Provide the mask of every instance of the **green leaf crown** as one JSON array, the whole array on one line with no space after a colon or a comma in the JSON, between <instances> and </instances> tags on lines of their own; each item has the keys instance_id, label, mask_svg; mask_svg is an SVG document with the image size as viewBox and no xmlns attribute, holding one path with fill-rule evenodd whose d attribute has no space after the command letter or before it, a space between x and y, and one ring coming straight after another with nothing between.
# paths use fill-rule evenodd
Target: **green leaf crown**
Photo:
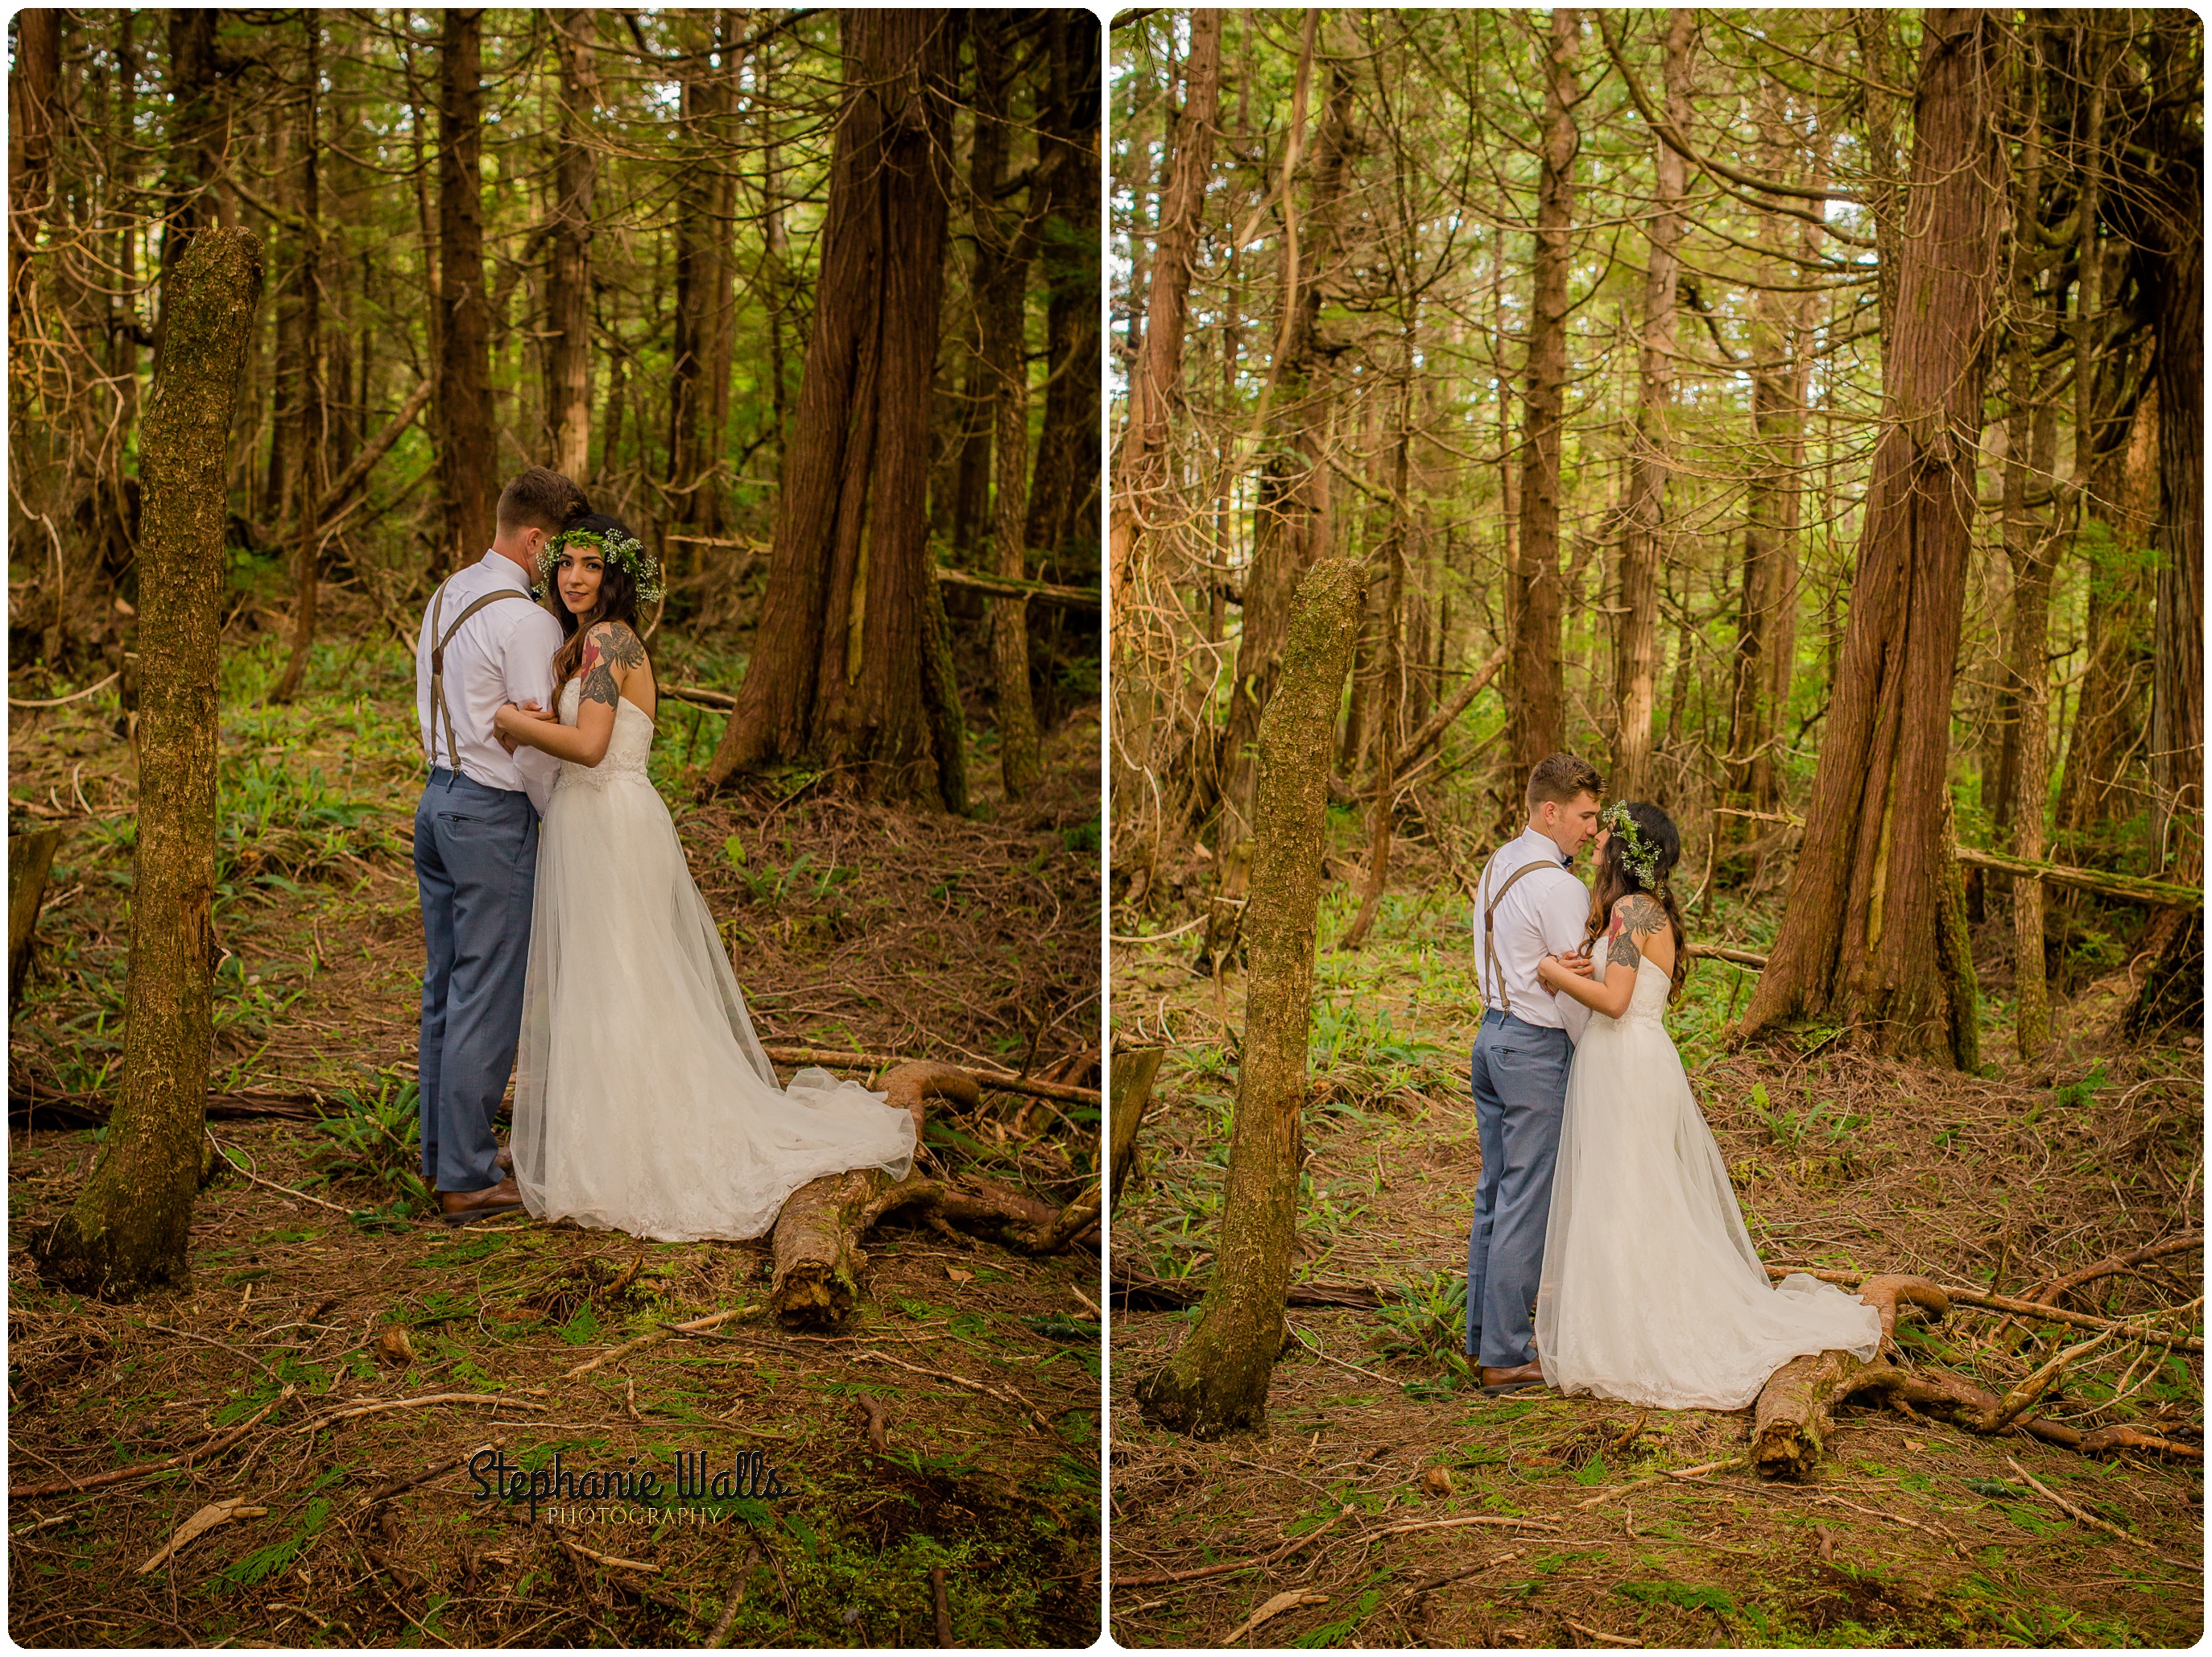
<instances>
[{"instance_id":1,"label":"green leaf crown","mask_svg":"<svg viewBox=\"0 0 2212 1657\"><path fill-rule=\"evenodd\" d=\"M623 568L635 582L640 604L659 603L665 591L659 564L636 539L617 533L604 535L596 531L579 529L568 531L546 541L538 555L540 579L549 582L562 550L570 545L596 549L605 561Z\"/></svg>"},{"instance_id":2,"label":"green leaf crown","mask_svg":"<svg viewBox=\"0 0 2212 1657\"><path fill-rule=\"evenodd\" d=\"M1646 840L1628 808L1628 802L1618 801L1601 813L1601 823L1611 831L1619 844L1622 863L1635 875L1644 888L1662 897L1665 893L1664 883L1656 877L1661 850Z\"/></svg>"}]
</instances>

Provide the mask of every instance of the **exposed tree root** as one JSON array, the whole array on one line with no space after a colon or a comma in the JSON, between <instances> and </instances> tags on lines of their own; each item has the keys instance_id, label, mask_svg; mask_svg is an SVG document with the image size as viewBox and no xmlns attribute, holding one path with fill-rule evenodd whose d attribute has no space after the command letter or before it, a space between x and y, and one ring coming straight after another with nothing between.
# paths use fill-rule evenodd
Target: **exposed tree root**
<instances>
[{"instance_id":1,"label":"exposed tree root","mask_svg":"<svg viewBox=\"0 0 2212 1657\"><path fill-rule=\"evenodd\" d=\"M1815 1468L1832 1426L1834 1409L1846 1400L1873 1393L1905 1414L1943 1419L1977 1435L1995 1435L2017 1429L2047 1443L2092 1455L2130 1449L2202 1464L2202 1448L2121 1423L2086 1432L2027 1413L2074 1362L2124 1331L2110 1329L2059 1352L2000 1397L1954 1375L1902 1369L1881 1353L1893 1350L1894 1324L1900 1303L1918 1306L1932 1322L1948 1314L1953 1297L1929 1278L1887 1275L1867 1278L1860 1296L1880 1312L1884 1339L1875 1358L1862 1361L1848 1352L1833 1350L1792 1360L1772 1375L1757 1402L1751 1454L1753 1466L1765 1477L1803 1479Z\"/></svg>"},{"instance_id":2,"label":"exposed tree root","mask_svg":"<svg viewBox=\"0 0 2212 1657\"><path fill-rule=\"evenodd\" d=\"M890 1213L919 1209L928 1223L941 1230L974 1231L1025 1254L1060 1252L1078 1241L1099 1221L1101 1193L1095 1186L1061 1208L975 1175L957 1183L913 1174L896 1181L878 1168L854 1169L811 1181L787 1198L772 1233L774 1269L769 1306L786 1326L832 1326L847 1317L859 1296L859 1277L868 1259L860 1241L871 1227ZM991 1083L955 1065L911 1061L896 1066L884 1081L890 1103L911 1112L920 1139L929 1097L973 1108L981 1102L979 1082Z\"/></svg>"}]
</instances>

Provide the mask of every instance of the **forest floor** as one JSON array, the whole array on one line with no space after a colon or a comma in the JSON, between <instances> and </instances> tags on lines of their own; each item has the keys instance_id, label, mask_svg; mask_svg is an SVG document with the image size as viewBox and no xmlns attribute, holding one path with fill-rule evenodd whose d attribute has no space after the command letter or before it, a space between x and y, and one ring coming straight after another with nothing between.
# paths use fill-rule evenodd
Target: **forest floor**
<instances>
[{"instance_id":1,"label":"forest floor","mask_svg":"<svg viewBox=\"0 0 2212 1657\"><path fill-rule=\"evenodd\" d=\"M1115 1312L1110 1406L1112 1632L1128 1647L1218 1646L1285 1595L1245 1644L1384 1646L2193 1645L2203 1630L2202 1467L2087 1459L2019 1436L1984 1439L1940 1423L1847 1406L1813 1481L1767 1484L1740 1463L1678 1482L1655 1475L1743 1457L1752 1412L1665 1411L1537 1391L1486 1399L1459 1359L1468 1216L1480 1167L1465 1059L1473 1033L1466 901L1442 878L1388 898L1368 948L1333 950L1355 907L1341 881L1324 890L1295 1281L1378 1287L1381 1310L1291 1307L1294 1344L1275 1370L1263 1429L1193 1442L1141 1422L1132 1388L1173 1351L1195 1311ZM2018 1292L2069 1268L2193 1229L2201 1210L2203 1058L2200 1037L2150 1048L2103 1035L2125 986L2108 980L2060 1011L2057 1047L2034 1072L2013 1061L2003 996L1990 994L1984 1076L1942 1073L1836 1051L1725 1050L1722 1029L1749 986L1742 969L1703 961L1668 1021L1768 1264L1925 1273L1948 1284ZM1194 977L1194 933L1163 944L1115 945L1112 990L1117 1043L1170 1046L1113 1232L1116 1261L1164 1278L1206 1272L1222 1198L1243 981ZM2203 1358L2139 1344L2103 1348L2068 1372L2048 1411L2075 1423L2152 1420L2187 1438L2203 1424ZM1994 1314L1959 1307L1940 1327L1899 1326L1906 1354L2002 1392L2052 1349ZM2180 1307L2177 1328L2203 1333L2201 1253L2106 1281L2076 1305L2112 1314ZM1726 907L1705 938L1762 949L1772 929ZM2125 1540L2081 1525L2029 1486L2009 1464L2127 1533Z\"/></svg>"},{"instance_id":2,"label":"forest floor","mask_svg":"<svg viewBox=\"0 0 2212 1657\"><path fill-rule=\"evenodd\" d=\"M863 1304L834 1337L784 1332L764 1311L769 1257L762 1241L661 1244L516 1217L449 1231L409 1188L421 935L408 844L421 774L406 652L375 640L319 646L307 699L284 709L259 704L278 659L267 636L225 651L215 1096L320 1100L321 1120L215 1120L223 1149L275 1187L219 1171L195 1207L189 1289L112 1306L42 1288L23 1249L72 1199L105 1129L24 1125L27 1103L104 1093L120 1064L135 774L113 695L11 716L10 827L64 826L30 984L10 1033L10 1635L22 1645L322 1644L586 1645L703 1643L720 1622L732 1646L934 1644L939 1614L961 1645L1085 1645L1098 1631L1099 1260L1090 1248L1038 1259L892 1223L875 1233ZM712 750L720 717L665 700L653 773L727 938L763 1042L1043 1067L1064 1056L1073 1080L1097 1084L1097 722L1079 716L1053 733L1048 789L1009 808L987 751L972 764L977 815L961 820L872 805L806 772L778 773L702 808L684 785ZM678 1451L723 1467L757 1449L794 1496L686 1502L679 1514L529 1517L477 1495L465 1460L488 1445L525 1468L672 1472ZM932 1118L925 1157L1066 1200L1095 1179L1097 1113L988 1091L980 1109ZM187 1466L52 1496L19 1493L195 1453L250 1423L243 1438ZM728 1321L574 1372L640 1332L720 1311ZM665 636L655 646L663 682L726 684ZM145 1568L185 1520L229 1501L240 1513ZM888 1411L886 1450L871 1448L863 1397Z\"/></svg>"}]
</instances>

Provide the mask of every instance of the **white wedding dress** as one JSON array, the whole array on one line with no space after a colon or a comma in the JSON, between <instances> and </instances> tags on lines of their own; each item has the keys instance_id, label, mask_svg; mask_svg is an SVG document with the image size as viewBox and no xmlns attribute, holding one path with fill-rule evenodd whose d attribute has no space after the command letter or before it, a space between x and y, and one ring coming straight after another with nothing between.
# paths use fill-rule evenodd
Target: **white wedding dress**
<instances>
[{"instance_id":1,"label":"white wedding dress","mask_svg":"<svg viewBox=\"0 0 2212 1657\"><path fill-rule=\"evenodd\" d=\"M1752 1403L1774 1370L1794 1356L1842 1348L1869 1358L1881 1339L1878 1313L1858 1299L1802 1272L1771 1285L1748 1237L1719 1149L1698 1107L1678 1053L1662 1023L1670 974L1644 960L1630 1003L1620 1019L1594 1013L1575 1053L1569 1077L1534 1321L1537 1350L1546 1381L1556 1389L1659 1407L1735 1410ZM1601 952L1595 966L1601 982L1607 963Z\"/></svg>"},{"instance_id":2,"label":"white wedding dress","mask_svg":"<svg viewBox=\"0 0 2212 1657\"><path fill-rule=\"evenodd\" d=\"M899 1178L910 1169L916 1137L912 1116L856 1083L807 1067L784 1089L758 1042L714 921L690 875L672 820L646 772L654 722L628 699L619 699L609 750L596 768L564 762L542 824L512 1133L515 1178L528 1213L665 1241L754 1237L771 1228L787 1196L810 1180L849 1168L876 1166ZM575 724L580 681L571 678L559 699L561 722Z\"/></svg>"}]
</instances>

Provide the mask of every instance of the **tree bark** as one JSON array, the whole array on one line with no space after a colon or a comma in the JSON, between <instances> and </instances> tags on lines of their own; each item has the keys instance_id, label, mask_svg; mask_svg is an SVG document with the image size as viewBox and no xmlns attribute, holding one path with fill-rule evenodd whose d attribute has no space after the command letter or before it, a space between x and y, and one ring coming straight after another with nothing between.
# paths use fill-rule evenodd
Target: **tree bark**
<instances>
[{"instance_id":1,"label":"tree bark","mask_svg":"<svg viewBox=\"0 0 2212 1657\"><path fill-rule=\"evenodd\" d=\"M1284 1310L1295 1223L1324 822L1334 717L1346 671L1356 604L1364 583L1357 566L1343 560L1317 563L1301 581L1284 652L1281 679L1261 726L1255 862L1245 930L1251 966L1243 1053L1224 1201L1211 1284L1197 1322L1167 1367L1139 1381L1135 1397L1146 1420L1203 1439L1261 1422L1273 1363L1285 1337Z\"/></svg>"},{"instance_id":2,"label":"tree bark","mask_svg":"<svg viewBox=\"0 0 2212 1657\"><path fill-rule=\"evenodd\" d=\"M1244 836L1254 816L1257 784L1256 744L1260 722L1273 691L1287 638L1289 606L1304 574L1325 555L1332 541L1329 457L1337 393L1336 341L1323 339L1319 327L1322 285L1336 264L1338 221L1347 185L1352 145L1353 81L1350 64L1334 60L1328 65L1328 89L1316 147L1309 222L1300 228L1292 204L1296 149L1303 111L1294 103L1292 147L1285 161L1282 191L1286 226L1284 282L1276 349L1263 399L1262 466L1255 507L1251 559L1244 579L1242 629L1223 744L1223 844Z\"/></svg>"},{"instance_id":3,"label":"tree bark","mask_svg":"<svg viewBox=\"0 0 2212 1657\"><path fill-rule=\"evenodd\" d=\"M1523 779L1541 759L1565 748L1565 689L1560 635L1563 599L1559 547L1560 465L1566 362L1567 282L1572 257L1573 167L1581 144L1575 114L1581 16L1577 8L1554 7L1545 64L1545 93L1521 480L1519 557L1512 574L1514 624L1510 706L1512 762Z\"/></svg>"},{"instance_id":4,"label":"tree bark","mask_svg":"<svg viewBox=\"0 0 2212 1657\"><path fill-rule=\"evenodd\" d=\"M1881 1052L1949 1063L1960 1010L1951 1003L1938 964L1941 796L1945 786L1952 693L1976 498L1973 468L1981 418L1984 329L1997 278L1996 25L1985 13L1938 9L1928 13L1919 68L1914 159L1899 258L1899 304L1885 351L1884 429L1876 447L1843 655L1838 666L1802 849L1778 942L1743 1022L1746 1037L1807 1016L1840 1024Z\"/></svg>"},{"instance_id":5,"label":"tree bark","mask_svg":"<svg viewBox=\"0 0 2212 1657\"><path fill-rule=\"evenodd\" d=\"M1049 381L1028 505L1025 543L1050 561L1067 562L1079 545L1087 546L1087 562L1095 568L1097 551L1095 526L1085 510L1095 501L1098 481L1098 238L1101 69L1099 33L1080 13L1054 9L1047 12L1048 94L1039 120L1039 270L1048 296L1047 339Z\"/></svg>"},{"instance_id":6,"label":"tree bark","mask_svg":"<svg viewBox=\"0 0 2212 1657\"><path fill-rule=\"evenodd\" d=\"M1620 798L1642 799L1648 786L1657 677L1658 565L1663 555L1664 498L1669 468L1668 422L1672 404L1679 246L1684 223L1680 205L1685 191L1685 163L1678 150L1665 143L1655 143L1655 209L1647 226L1648 262L1644 292L1644 329L1639 355L1639 398L1628 489L1627 525L1622 545L1615 693L1620 724L1613 756L1612 790ZM1668 121L1679 130L1687 130L1693 17L1688 8L1669 9L1664 46L1664 86Z\"/></svg>"},{"instance_id":7,"label":"tree bark","mask_svg":"<svg viewBox=\"0 0 2212 1657\"><path fill-rule=\"evenodd\" d=\"M1346 950L1362 947L1376 918L1387 883L1391 847L1403 685L1402 638L1406 595L1406 543L1409 531L1407 507L1409 485L1412 406L1410 379L1401 389L1401 421L1393 470L1387 582L1380 632L1379 662L1381 706L1376 736L1378 758L1371 810L1369 862L1360 907L1339 946ZM1412 371L1413 337L1410 325L1407 339L1408 373Z\"/></svg>"},{"instance_id":8,"label":"tree bark","mask_svg":"<svg viewBox=\"0 0 2212 1657\"><path fill-rule=\"evenodd\" d=\"M674 333L670 375L668 510L673 524L692 534L715 538L723 533L720 477L728 394L732 279L731 236L735 181L727 164L732 47L714 36L719 13L700 14L692 27L708 30L705 40L686 64L683 82L684 157L677 196ZM696 572L704 551L695 543L686 545L685 566ZM719 69L708 58L718 47L725 58Z\"/></svg>"},{"instance_id":9,"label":"tree bark","mask_svg":"<svg viewBox=\"0 0 2212 1657\"><path fill-rule=\"evenodd\" d=\"M111 1131L91 1174L65 1217L33 1247L42 1279L81 1292L121 1299L185 1278L192 1196L197 1190L210 1045L216 795L218 603L224 582L223 539L229 429L262 286L262 246L249 232L210 228L196 235L173 271L162 366L147 406L140 449L144 511L138 626L140 790L122 1079Z\"/></svg>"},{"instance_id":10,"label":"tree bark","mask_svg":"<svg viewBox=\"0 0 2212 1657\"><path fill-rule=\"evenodd\" d=\"M438 217L439 246L439 383L436 425L442 524L441 557L445 570L456 569L478 557L493 541L496 496L490 400L487 375L490 309L484 282L481 187L481 10L454 9L443 13L441 58Z\"/></svg>"},{"instance_id":11,"label":"tree bark","mask_svg":"<svg viewBox=\"0 0 2212 1657\"><path fill-rule=\"evenodd\" d=\"M297 404L290 454L289 482L296 513L294 556L295 607L289 659L268 700L279 706L295 701L301 689L317 626L323 539L315 509L327 488L331 434L326 346L323 313L325 248L320 212L321 14L311 7L304 13L308 38L299 139L301 172L295 203L304 222L300 253L296 329L298 354Z\"/></svg>"},{"instance_id":12,"label":"tree bark","mask_svg":"<svg viewBox=\"0 0 2212 1657\"><path fill-rule=\"evenodd\" d=\"M702 788L712 793L740 771L780 757L851 763L884 797L939 797L921 689L926 616L929 392L938 335L947 198L935 171L948 151L958 16L939 12L856 10L838 14L844 35L844 78L808 353L793 440L784 459L766 597L748 670Z\"/></svg>"},{"instance_id":13,"label":"tree bark","mask_svg":"<svg viewBox=\"0 0 2212 1657\"><path fill-rule=\"evenodd\" d=\"M1018 35L1011 11L979 9L974 19L977 92L972 169L977 238L975 282L984 386L991 413L993 471L989 566L1000 576L1020 581L1028 576L1025 547L1029 433L1029 392L1025 345L1027 275L1035 251L1039 217L1036 185L1031 185L1030 210L1018 213L997 203L1012 131L1009 113ZM987 602L1003 784L1009 800L1024 799L1043 779L1036 720L1030 697L1027 604L1021 598L994 598Z\"/></svg>"},{"instance_id":14,"label":"tree bark","mask_svg":"<svg viewBox=\"0 0 2212 1657\"><path fill-rule=\"evenodd\" d=\"M591 422L591 247L593 236L597 161L591 140L589 113L598 100L592 42L599 13L590 7L550 15L560 69L553 216L547 283L546 407L550 466L581 486L589 483Z\"/></svg>"}]
</instances>

